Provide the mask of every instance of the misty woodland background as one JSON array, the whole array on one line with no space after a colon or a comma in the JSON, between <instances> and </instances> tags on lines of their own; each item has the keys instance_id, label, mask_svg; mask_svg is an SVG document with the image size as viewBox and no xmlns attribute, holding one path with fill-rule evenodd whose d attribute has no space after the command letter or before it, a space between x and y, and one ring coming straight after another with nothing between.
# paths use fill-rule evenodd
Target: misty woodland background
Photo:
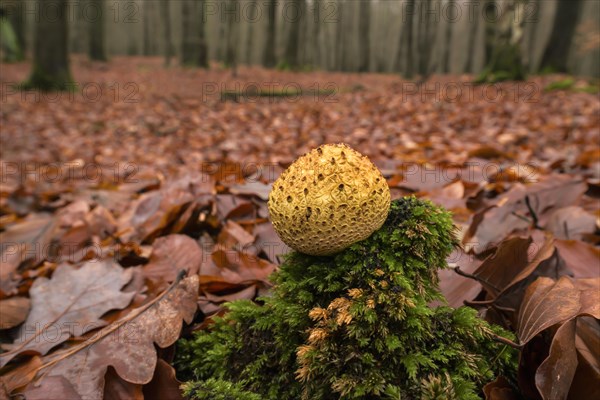
<instances>
[{"instance_id":1,"label":"misty woodland background","mask_svg":"<svg viewBox=\"0 0 600 400\"><path fill-rule=\"evenodd\" d=\"M342 71L399 72L405 75L440 73L480 73L492 56L494 46L506 36L520 43L523 61L529 72L551 70L596 77L600 76L599 23L600 4L593 0L422 0L285 0L122 0L116 1L78 0L67 1L66 12L69 27L68 42L70 51L75 53L98 52L100 58L110 55L163 55L174 60L180 58L186 64L203 64L209 60L272 67L279 64ZM3 0L20 42L28 49L33 48L34 26L40 15L56 16L55 7L39 6L32 0Z\"/></svg>"},{"instance_id":2,"label":"misty woodland background","mask_svg":"<svg viewBox=\"0 0 600 400\"><path fill-rule=\"evenodd\" d=\"M433 1L193 1L1 1L0 38L3 59L0 74L0 400L23 394L28 399L182 399L176 367L177 341L209 326L209 317L223 312L224 302L269 294L269 277L289 249L279 240L269 221L266 203L272 183L295 158L324 143L344 142L372 159L386 177L394 199L408 194L426 198L452 211L461 245L448 259L449 269L439 272L442 292L452 307L468 304L480 310L480 316L513 332L521 353L518 373L512 382L500 378L480 389L486 399L591 399L600 397L600 102L599 97L600 1ZM73 13L52 19L48 3Z\"/></svg>"}]
</instances>

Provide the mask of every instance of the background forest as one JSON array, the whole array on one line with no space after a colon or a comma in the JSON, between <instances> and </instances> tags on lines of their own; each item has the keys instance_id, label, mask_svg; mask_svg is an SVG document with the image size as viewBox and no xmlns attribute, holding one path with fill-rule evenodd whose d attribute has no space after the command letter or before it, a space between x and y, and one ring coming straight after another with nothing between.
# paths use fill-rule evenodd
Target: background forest
<instances>
[{"instance_id":1,"label":"background forest","mask_svg":"<svg viewBox=\"0 0 600 400\"><path fill-rule=\"evenodd\" d=\"M493 57L495 46L507 40L520 46L519 55L528 72L553 71L596 77L600 75L600 33L599 25L600 3L593 0L422 0L284 0L80 0L65 2L69 29L68 43L72 53L90 53L94 58L102 59L109 55L164 55L169 60L179 58L183 64L204 66L209 59L226 63L346 71L399 72L408 77L436 73L480 73ZM32 49L37 3L31 0L3 0L19 41L24 49Z\"/></svg>"}]
</instances>

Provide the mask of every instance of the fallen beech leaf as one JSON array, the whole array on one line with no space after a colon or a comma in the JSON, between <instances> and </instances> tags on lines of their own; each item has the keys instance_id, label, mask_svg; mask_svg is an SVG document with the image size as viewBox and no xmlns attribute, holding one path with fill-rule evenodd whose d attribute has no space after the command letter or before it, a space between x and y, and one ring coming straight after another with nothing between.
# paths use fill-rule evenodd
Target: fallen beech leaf
<instances>
[{"instance_id":1,"label":"fallen beech leaf","mask_svg":"<svg viewBox=\"0 0 600 400\"><path fill-rule=\"evenodd\" d=\"M463 244L468 245L478 254L488 249L491 244L498 243L514 231L532 226L533 218L526 203L527 198L537 218L540 219L553 210L573 204L587 189L586 183L566 175L548 176L545 180L528 186L517 183L506 193L497 198L496 204L479 212L474 215L469 230L463 239ZM527 221L528 217L532 222Z\"/></svg>"},{"instance_id":2,"label":"fallen beech leaf","mask_svg":"<svg viewBox=\"0 0 600 400\"><path fill-rule=\"evenodd\" d=\"M138 200L134 202L124 214L118 220L119 231L125 232L121 237L123 241L139 240L143 242L152 239L158 235L161 229L165 228L169 223L176 219L179 214L188 205L192 202L193 198L190 193L183 191L176 191L168 193L161 191L144 193Z\"/></svg>"},{"instance_id":3,"label":"fallen beech leaf","mask_svg":"<svg viewBox=\"0 0 600 400\"><path fill-rule=\"evenodd\" d=\"M41 357L37 356L33 356L24 363L21 364L11 371L0 376L0 383L2 388L8 395L15 390L25 386L30 383L43 363ZM0 396L2 393L0 390Z\"/></svg>"},{"instance_id":4,"label":"fallen beech leaf","mask_svg":"<svg viewBox=\"0 0 600 400\"><path fill-rule=\"evenodd\" d=\"M503 153L502 151L496 148L489 145L481 145L469 151L468 155L471 157L476 157L484 159L490 159L509 158L507 154Z\"/></svg>"},{"instance_id":5,"label":"fallen beech leaf","mask_svg":"<svg viewBox=\"0 0 600 400\"><path fill-rule=\"evenodd\" d=\"M271 184L265 184L259 181L248 181L242 184L238 184L234 185L229 188L230 193L239 195L243 195L256 196L265 201L268 200L271 189Z\"/></svg>"},{"instance_id":6,"label":"fallen beech leaf","mask_svg":"<svg viewBox=\"0 0 600 400\"><path fill-rule=\"evenodd\" d=\"M220 194L216 196L217 202L217 210L218 218L223 221L224 220L245 217L254 215L255 211L255 207L253 203L247 199L232 195L226 194Z\"/></svg>"},{"instance_id":7,"label":"fallen beech leaf","mask_svg":"<svg viewBox=\"0 0 600 400\"><path fill-rule=\"evenodd\" d=\"M131 272L110 261L86 263L78 269L67 264L60 265L55 271L51 279L39 277L30 288L31 310L24 324L20 328L13 344L1 346L8 352L0 354L0 365L4 365L20 353L31 351L44 355L51 349L72 337L80 336L107 323L99 318L109 310L124 308L129 304L135 293L125 293L120 291L132 278Z\"/></svg>"},{"instance_id":8,"label":"fallen beech leaf","mask_svg":"<svg viewBox=\"0 0 600 400\"><path fill-rule=\"evenodd\" d=\"M89 213L90 209L88 202L81 200L77 200L60 209L56 212L57 222L60 227L70 227L79 222L83 220L87 213Z\"/></svg>"},{"instance_id":9,"label":"fallen beech leaf","mask_svg":"<svg viewBox=\"0 0 600 400\"><path fill-rule=\"evenodd\" d=\"M143 242L148 242L158 236L167 226L178 218L194 201L198 203L209 200L214 193L214 184L213 179L204 174L193 174L189 173L172 181L159 190L143 193L140 198L132 203L118 220L119 231L123 232L120 239L127 241L138 239Z\"/></svg>"},{"instance_id":10,"label":"fallen beech leaf","mask_svg":"<svg viewBox=\"0 0 600 400\"><path fill-rule=\"evenodd\" d=\"M255 237L249 233L243 228L238 224L228 219L223 227L218 237L218 241L227 248L236 248L240 250L249 250L248 247L250 245L255 241Z\"/></svg>"},{"instance_id":11,"label":"fallen beech leaf","mask_svg":"<svg viewBox=\"0 0 600 400\"><path fill-rule=\"evenodd\" d=\"M528 264L528 250L532 242L532 238L526 238L514 237L501 242L495 252L486 258L478 269L473 274L479 278L482 285L488 294L493 298L497 298L500 293L509 287L509 286L518 275L523 273ZM538 259L536 264L531 265L534 267L539 263Z\"/></svg>"},{"instance_id":12,"label":"fallen beech leaf","mask_svg":"<svg viewBox=\"0 0 600 400\"><path fill-rule=\"evenodd\" d=\"M553 233L556 238L561 239L581 239L582 235L595 232L596 226L596 220L594 216L588 213L580 207L576 206L569 206L557 210L550 215L547 223L545 229Z\"/></svg>"},{"instance_id":13,"label":"fallen beech leaf","mask_svg":"<svg viewBox=\"0 0 600 400\"><path fill-rule=\"evenodd\" d=\"M600 249L587 243L574 240L556 240L556 246L561 257L565 260L567 268L573 272L576 278L595 278L600 277Z\"/></svg>"},{"instance_id":14,"label":"fallen beech leaf","mask_svg":"<svg viewBox=\"0 0 600 400\"><path fill-rule=\"evenodd\" d=\"M103 390L107 368L111 365L120 377L128 382L141 385L150 382L153 376L157 361L157 356L154 343L163 348L170 346L178 339L182 325L182 320L190 323L197 309L198 276L194 275L183 280L178 280L168 289L149 303L131 312L127 316L104 328L84 342L69 348L64 351L54 353L44 358L44 363L39 369L37 378L29 386L53 377L61 376L70 381L78 395L87 400L99 400L103 398Z\"/></svg>"},{"instance_id":15,"label":"fallen beech leaf","mask_svg":"<svg viewBox=\"0 0 600 400\"><path fill-rule=\"evenodd\" d=\"M577 318L576 336L575 343L578 356L578 366L571 387L569 397L573 399L593 399L600 398L600 385L590 385L589 382L600 382L600 325L597 319L585 316Z\"/></svg>"},{"instance_id":16,"label":"fallen beech leaf","mask_svg":"<svg viewBox=\"0 0 600 400\"><path fill-rule=\"evenodd\" d=\"M36 263L44 259L48 254L52 237L55 232L57 225L55 217L47 214L36 214L30 216L20 223L11 226L0 234L0 291L7 295L12 294L18 283L21 277L16 273L17 269L21 263L28 260L32 260Z\"/></svg>"},{"instance_id":17,"label":"fallen beech leaf","mask_svg":"<svg viewBox=\"0 0 600 400\"><path fill-rule=\"evenodd\" d=\"M143 276L154 282L158 291L162 290L177 278L178 273L182 269L186 270L188 276L197 275L204 256L204 253L196 241L189 236L177 234L174 234L156 239L153 245L153 249L148 264L143 267Z\"/></svg>"},{"instance_id":18,"label":"fallen beech leaf","mask_svg":"<svg viewBox=\"0 0 600 400\"><path fill-rule=\"evenodd\" d=\"M600 278L586 278L574 280L578 289L581 291L581 305L580 314L584 315L588 315L600 320Z\"/></svg>"},{"instance_id":19,"label":"fallen beech leaf","mask_svg":"<svg viewBox=\"0 0 600 400\"><path fill-rule=\"evenodd\" d=\"M518 398L514 392L512 387L506 378L502 376L498 376L494 381L487 384L483 387L483 391L485 395L485 400L517 400Z\"/></svg>"},{"instance_id":20,"label":"fallen beech leaf","mask_svg":"<svg viewBox=\"0 0 600 400\"><path fill-rule=\"evenodd\" d=\"M266 281L267 277L274 271L275 265L256 256L241 251L226 249L218 249L212 252L212 260L216 266L220 268L222 277L231 277L231 282L250 281L254 280L259 281Z\"/></svg>"},{"instance_id":21,"label":"fallen beech leaf","mask_svg":"<svg viewBox=\"0 0 600 400\"><path fill-rule=\"evenodd\" d=\"M544 277L540 277L527 288L519 313L517 327L517 334L521 344L525 344L543 330L555 324L567 321L580 315L590 315L600 320L600 292L598 288L600 284L600 279L580 280L575 280L563 275L558 281Z\"/></svg>"},{"instance_id":22,"label":"fallen beech leaf","mask_svg":"<svg viewBox=\"0 0 600 400\"><path fill-rule=\"evenodd\" d=\"M112 213L108 209L104 207L99 205L93 210L85 216L85 222L88 228L91 235L96 235L103 237L108 234L113 234L117 229L117 223Z\"/></svg>"},{"instance_id":23,"label":"fallen beech leaf","mask_svg":"<svg viewBox=\"0 0 600 400\"><path fill-rule=\"evenodd\" d=\"M461 276L452 269L438 269L439 285L441 291L451 307L459 307L463 305L465 300L469 301L474 299L481 291L482 287L478 281ZM477 259L475 255L466 253L460 248L456 248L447 259L449 266L454 267L458 266L462 272L471 274L482 264L482 260Z\"/></svg>"},{"instance_id":24,"label":"fallen beech leaf","mask_svg":"<svg viewBox=\"0 0 600 400\"><path fill-rule=\"evenodd\" d=\"M575 317L580 308L580 293L573 285L570 279L566 278L562 278L557 282L549 278L541 277L534 281L526 291L521 308L519 312L518 325L518 336L521 344L525 344L543 330L557 323L563 322Z\"/></svg>"},{"instance_id":25,"label":"fallen beech leaf","mask_svg":"<svg viewBox=\"0 0 600 400\"><path fill-rule=\"evenodd\" d=\"M236 292L242 290L250 285L258 283L254 280L245 281L239 279L235 282L230 281L231 277L225 278L217 275L206 275L202 274L199 278L200 282L200 287L203 292L208 293Z\"/></svg>"},{"instance_id":26,"label":"fallen beech leaf","mask_svg":"<svg viewBox=\"0 0 600 400\"><path fill-rule=\"evenodd\" d=\"M270 222L261 224L255 226L254 233L256 236L255 246L257 247L259 253L261 252L265 254L268 260L275 264L279 264L282 256L292 250L290 247L284 244L276 233L271 223Z\"/></svg>"},{"instance_id":27,"label":"fallen beech leaf","mask_svg":"<svg viewBox=\"0 0 600 400\"><path fill-rule=\"evenodd\" d=\"M465 186L461 180L454 182L442 188L437 188L427 193L427 197L433 202L450 210L459 209L466 209L466 199L464 198L465 192Z\"/></svg>"},{"instance_id":28,"label":"fallen beech leaf","mask_svg":"<svg viewBox=\"0 0 600 400\"><path fill-rule=\"evenodd\" d=\"M560 326L553 337L548 357L542 363L536 372L535 379L536 386L544 400L563 399L567 397L578 363L575 342L576 320L570 320Z\"/></svg>"},{"instance_id":29,"label":"fallen beech leaf","mask_svg":"<svg viewBox=\"0 0 600 400\"><path fill-rule=\"evenodd\" d=\"M250 285L248 287L233 293L222 295L221 296L213 294L207 290L203 294L198 301L199 306L202 312L206 315L212 314L220 309L223 303L243 299L253 300L256 297L257 289L255 285Z\"/></svg>"},{"instance_id":30,"label":"fallen beech leaf","mask_svg":"<svg viewBox=\"0 0 600 400\"><path fill-rule=\"evenodd\" d=\"M0 300L0 309L2 312L0 315L0 329L6 329L14 327L22 323L26 319L30 309L30 299L23 297L11 297L11 298Z\"/></svg>"}]
</instances>

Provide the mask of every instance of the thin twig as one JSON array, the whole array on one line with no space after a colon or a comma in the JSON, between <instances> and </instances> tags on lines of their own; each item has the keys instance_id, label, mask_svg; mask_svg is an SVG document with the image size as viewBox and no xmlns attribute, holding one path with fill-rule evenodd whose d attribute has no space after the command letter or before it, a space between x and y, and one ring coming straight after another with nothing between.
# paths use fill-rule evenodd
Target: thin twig
<instances>
[{"instance_id":1,"label":"thin twig","mask_svg":"<svg viewBox=\"0 0 600 400\"><path fill-rule=\"evenodd\" d=\"M486 280L482 278L472 274L465 272L460 269L460 265L455 267L451 267L457 274L462 276L476 281L482 284L484 284L491 288L492 288L498 292L501 292L501 290L497 288L497 287Z\"/></svg>"},{"instance_id":2,"label":"thin twig","mask_svg":"<svg viewBox=\"0 0 600 400\"><path fill-rule=\"evenodd\" d=\"M532 223L532 220L528 218L527 217L517 213L513 211L511 214L520 219L530 224Z\"/></svg>"},{"instance_id":3,"label":"thin twig","mask_svg":"<svg viewBox=\"0 0 600 400\"><path fill-rule=\"evenodd\" d=\"M459 266L455 266L457 267L451 267L457 274L467 278L475 280L479 282L480 280L478 277L469 273L462 271Z\"/></svg>"},{"instance_id":4,"label":"thin twig","mask_svg":"<svg viewBox=\"0 0 600 400\"><path fill-rule=\"evenodd\" d=\"M496 334L492 333L492 339L496 341L512 347L518 350L521 350L524 346L520 344L516 343L509 339L503 337Z\"/></svg>"},{"instance_id":5,"label":"thin twig","mask_svg":"<svg viewBox=\"0 0 600 400\"><path fill-rule=\"evenodd\" d=\"M533 224L534 228L539 229L543 229L539 226L538 221L539 223L538 217L536 213L531 205L530 199L529 196L525 196L525 203L531 215L532 221L533 219Z\"/></svg>"}]
</instances>

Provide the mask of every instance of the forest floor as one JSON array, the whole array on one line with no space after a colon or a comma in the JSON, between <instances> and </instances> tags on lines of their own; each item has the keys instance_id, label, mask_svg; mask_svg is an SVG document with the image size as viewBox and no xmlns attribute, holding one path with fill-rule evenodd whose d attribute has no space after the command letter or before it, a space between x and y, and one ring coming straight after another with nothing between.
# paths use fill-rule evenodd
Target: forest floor
<instances>
[{"instance_id":1,"label":"forest floor","mask_svg":"<svg viewBox=\"0 0 600 400\"><path fill-rule=\"evenodd\" d=\"M161 352L159 365L140 366L134 378L132 372L108 370L104 389L98 380L115 360L104 349L93 368L70 361L68 349L85 345L93 333L102 342L110 332L89 328L66 334L48 345L48 340L23 341L28 326L40 326L133 323L132 310L157 302L175 301L162 291L176 280L178 267L186 267L188 289L176 286L194 305L179 304L182 315L162 325L191 322L198 303L200 311L189 327L162 343L166 346L201 326L204 316L218 311L223 302L238 298L252 298L268 289L267 277L288 249L279 241L267 219L266 201L272 181L298 156L324 143L344 142L372 159L387 179L394 198L409 194L428 198L452 211L463 246L448 261L475 279L469 279L450 270L440 272L442 289L450 304L457 307L465 301L485 300L481 315L516 332L524 349L522 370L551 374L526 346L539 332L550 332L541 352L549 356L553 336L571 350L576 361L563 368L571 379L558 390L589 396L589 380L600 379L600 362L592 344L600 338L600 330L588 317L600 318L598 307L590 309L600 286L600 99L591 82L555 75L493 85L472 86L470 76L435 76L420 86L395 75L277 71L241 66L236 77L216 64L209 70L163 66L162 58L116 57L107 64L93 63L75 55L71 66L77 89L71 93L18 92L12 85L28 78L30 64L1 64L0 229L1 240L0 299L4 317L0 325L0 341L9 352L0 355L5 392L27 391L34 398L44 395L44 384L59 388L59 393L96 394L89 398L102 398L103 389L166 397L164 380L176 385L171 366L172 352ZM101 292L81 296L94 306L88 315L65 314L66 302L42 300L42 287L58 298L103 276L112 277ZM558 307L569 297L572 307L553 321L534 307L536 290L543 290L547 306ZM78 365L79 370L57 367L42 377L42 387L26 386L48 363ZM535 388L536 376L522 372L519 390L527 395L552 388ZM53 382L49 378L76 373L82 377L77 385ZM553 332L576 321L576 340ZM134 357L139 348L123 346L118 358ZM150 345L160 334L146 328L131 335L148 335ZM148 385L127 383L153 378ZM188 290L198 278L200 291ZM42 338L49 332L43 328L34 335ZM162 388L152 387L163 378Z\"/></svg>"}]
</instances>

